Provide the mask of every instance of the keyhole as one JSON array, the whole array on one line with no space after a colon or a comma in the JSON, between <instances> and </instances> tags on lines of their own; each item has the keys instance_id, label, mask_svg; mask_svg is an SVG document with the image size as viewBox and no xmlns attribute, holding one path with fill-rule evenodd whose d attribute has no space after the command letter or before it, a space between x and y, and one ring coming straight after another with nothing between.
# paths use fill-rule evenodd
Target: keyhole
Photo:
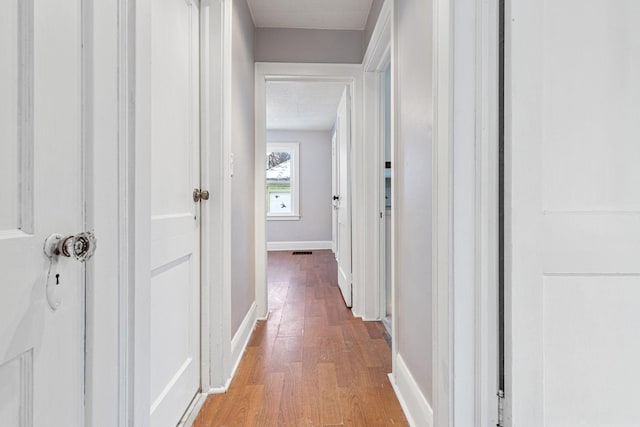
<instances>
[{"instance_id":1,"label":"keyhole","mask_svg":"<svg viewBox=\"0 0 640 427\"><path fill-rule=\"evenodd\" d=\"M55 275L56 279L56 285L59 285L59 278L60 274L57 274Z\"/></svg>"}]
</instances>

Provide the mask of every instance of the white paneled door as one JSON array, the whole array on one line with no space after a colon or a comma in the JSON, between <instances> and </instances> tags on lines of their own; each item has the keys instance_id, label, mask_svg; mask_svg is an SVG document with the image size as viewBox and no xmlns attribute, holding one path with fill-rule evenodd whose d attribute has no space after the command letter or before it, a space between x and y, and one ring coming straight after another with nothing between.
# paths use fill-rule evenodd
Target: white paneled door
<instances>
[{"instance_id":1,"label":"white paneled door","mask_svg":"<svg viewBox=\"0 0 640 427\"><path fill-rule=\"evenodd\" d=\"M349 88L346 86L338 107L336 127L337 151L337 191L335 203L335 208L337 212L337 232L336 236L337 246L338 283L347 307L352 307L352 263L351 240L351 217L350 194L350 151L351 141L350 100Z\"/></svg>"},{"instance_id":2,"label":"white paneled door","mask_svg":"<svg viewBox=\"0 0 640 427\"><path fill-rule=\"evenodd\" d=\"M7 0L3 2L0 17L0 269L2 276L0 283L0 426L83 426L84 378L84 266L74 259L61 256L51 260L43 253L44 240L52 233L73 234L83 230L82 88L82 29L80 1Z\"/></svg>"},{"instance_id":3,"label":"white paneled door","mask_svg":"<svg viewBox=\"0 0 640 427\"><path fill-rule=\"evenodd\" d=\"M200 388L200 202L194 196L194 189L200 189L199 84L199 12L197 2L188 0L157 0L152 5L151 105L152 139L152 250L150 342L151 394L151 426L176 426Z\"/></svg>"},{"instance_id":4,"label":"white paneled door","mask_svg":"<svg viewBox=\"0 0 640 427\"><path fill-rule=\"evenodd\" d=\"M338 217L338 204L337 200L338 188L338 178L337 174L338 168L337 145L337 135L334 130L332 137L332 186L332 203L331 201L332 209L332 249L337 260L338 254L337 239Z\"/></svg>"},{"instance_id":5,"label":"white paneled door","mask_svg":"<svg viewBox=\"0 0 640 427\"><path fill-rule=\"evenodd\" d=\"M640 84L640 2L633 0L616 1L548 0L542 1L512 0L507 2L506 97L506 205L507 396L508 404L507 425L528 426L640 426L639 396L640 372Z\"/></svg>"}]
</instances>

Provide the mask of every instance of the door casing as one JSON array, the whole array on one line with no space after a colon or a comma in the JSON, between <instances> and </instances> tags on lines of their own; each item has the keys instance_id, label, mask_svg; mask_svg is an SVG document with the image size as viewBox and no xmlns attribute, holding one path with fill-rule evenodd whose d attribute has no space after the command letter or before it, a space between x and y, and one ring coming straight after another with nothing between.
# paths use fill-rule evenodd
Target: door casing
<instances>
[{"instance_id":1,"label":"door casing","mask_svg":"<svg viewBox=\"0 0 640 427\"><path fill-rule=\"evenodd\" d=\"M119 0L115 2L84 0L86 67L88 72L84 83L87 91L85 134L87 143L85 152L93 173L87 173L86 187L94 197L87 201L87 228L96 230L100 248L87 275L87 326L86 425L149 426L149 326L150 242L150 201L142 195L150 194L150 98L149 73L151 0ZM231 0L201 0L201 127L202 149L201 184L213 195L201 211L202 229L201 256L210 261L202 265L201 348L201 397L188 411L193 417L208 393L223 392L231 374L229 234L230 179L225 159L229 154L230 136L227 131L230 115L230 93L224 83L231 73Z\"/></svg>"},{"instance_id":2,"label":"door casing","mask_svg":"<svg viewBox=\"0 0 640 427\"><path fill-rule=\"evenodd\" d=\"M434 119L433 282L433 403L434 425L453 425L454 421L481 426L494 426L497 420L497 327L498 225L498 0L467 0L462 8L450 0L434 0Z\"/></svg>"},{"instance_id":3,"label":"door casing","mask_svg":"<svg viewBox=\"0 0 640 427\"><path fill-rule=\"evenodd\" d=\"M373 218L367 225L366 264L375 267L367 269L364 315L364 320L383 320L386 312L384 243L385 239L385 204L384 195L381 191L384 186L384 175L385 123L383 102L384 98L384 70L391 64L393 75L391 34L392 36L392 1L384 2L363 60L365 87L364 102L365 138L372 147L365 160L366 166L366 183L368 219ZM391 161L393 165L394 140L393 125L394 116L393 83L392 76L391 101ZM393 270L393 256L394 250L392 244L391 253L391 270ZM393 230L394 219L392 212L391 229ZM393 273L391 272L392 291L393 295ZM392 176L392 187L395 181ZM392 197L395 192L392 188Z\"/></svg>"}]
</instances>

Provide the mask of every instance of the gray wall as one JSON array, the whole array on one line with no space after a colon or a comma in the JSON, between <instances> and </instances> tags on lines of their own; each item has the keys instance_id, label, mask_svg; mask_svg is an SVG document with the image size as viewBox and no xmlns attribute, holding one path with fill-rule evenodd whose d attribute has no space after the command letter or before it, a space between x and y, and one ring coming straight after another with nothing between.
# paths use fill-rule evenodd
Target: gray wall
<instances>
[{"instance_id":1,"label":"gray wall","mask_svg":"<svg viewBox=\"0 0 640 427\"><path fill-rule=\"evenodd\" d=\"M374 29L381 10L385 0L373 0L369 15L364 30L364 51L366 52L369 43Z\"/></svg>"},{"instance_id":2,"label":"gray wall","mask_svg":"<svg viewBox=\"0 0 640 427\"><path fill-rule=\"evenodd\" d=\"M254 221L254 90L254 53L253 48L254 26L246 0L233 0L232 37L232 65L231 89L232 93L231 106L232 123L231 134L232 145L231 150L234 155L234 172L231 185L231 213L231 302L232 334L235 334L255 299L255 289L254 254L255 250Z\"/></svg>"},{"instance_id":3,"label":"gray wall","mask_svg":"<svg viewBox=\"0 0 640 427\"><path fill-rule=\"evenodd\" d=\"M266 232L267 242L324 241L331 241L332 237L331 196L331 164L332 160L331 147L331 131L286 131L268 130L267 135L267 142L298 142L300 162L299 166L300 180L300 213L301 219L297 221L267 221Z\"/></svg>"},{"instance_id":4,"label":"gray wall","mask_svg":"<svg viewBox=\"0 0 640 427\"><path fill-rule=\"evenodd\" d=\"M364 31L295 29L283 28L256 28L255 33L255 62L290 62L313 63L346 63L361 64L364 53Z\"/></svg>"},{"instance_id":5,"label":"gray wall","mask_svg":"<svg viewBox=\"0 0 640 427\"><path fill-rule=\"evenodd\" d=\"M398 350L426 398L432 403L432 266L432 127L433 123L432 64L431 54L432 38L432 0L396 0L395 5L395 26L398 35L394 41L396 49L396 73L395 78L397 115L396 120L396 154L393 165L397 180L395 205L397 250L396 255L397 313L398 325L397 336Z\"/></svg>"}]
</instances>

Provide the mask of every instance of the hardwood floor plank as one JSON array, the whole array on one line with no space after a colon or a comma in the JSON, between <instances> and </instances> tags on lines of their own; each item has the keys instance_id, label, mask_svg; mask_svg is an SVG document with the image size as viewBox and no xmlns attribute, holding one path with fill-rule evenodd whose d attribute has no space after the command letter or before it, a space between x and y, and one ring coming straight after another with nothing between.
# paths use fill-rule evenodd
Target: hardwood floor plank
<instances>
[{"instance_id":1,"label":"hardwood floor plank","mask_svg":"<svg viewBox=\"0 0 640 427\"><path fill-rule=\"evenodd\" d=\"M337 386L337 375L334 363L318 363L318 378L320 397L321 421L323 425L341 425L343 421L342 411L339 400L339 395L336 394Z\"/></svg>"},{"instance_id":2,"label":"hardwood floor plank","mask_svg":"<svg viewBox=\"0 0 640 427\"><path fill-rule=\"evenodd\" d=\"M197 427L240 426L254 427L345 426L407 426L407 422L387 376L391 368L391 351L383 337L383 326L378 322L366 322L354 317L344 303L337 284L337 268L333 254L329 251L313 251L313 255L292 256L290 252L271 252L268 259L269 295L269 316L267 320L258 322L227 394L209 395L194 424Z\"/></svg>"},{"instance_id":3,"label":"hardwood floor plank","mask_svg":"<svg viewBox=\"0 0 640 427\"><path fill-rule=\"evenodd\" d=\"M212 395L207 398L203 406L200 411L196 420L193 425L193 427L210 427L217 418L217 414L224 400L225 395L221 394L216 395Z\"/></svg>"},{"instance_id":4,"label":"hardwood floor plank","mask_svg":"<svg viewBox=\"0 0 640 427\"><path fill-rule=\"evenodd\" d=\"M298 336L302 337L304 330L304 318L303 316L299 318L285 319L284 316L280 326L278 334L279 337L286 336Z\"/></svg>"},{"instance_id":5,"label":"hardwood floor plank","mask_svg":"<svg viewBox=\"0 0 640 427\"><path fill-rule=\"evenodd\" d=\"M228 427L252 426L256 425L257 419L257 411L260 401L263 397L263 385L245 385L244 387L236 389L227 393L228 399L223 402L221 407L218 412L216 417L210 425L213 426L230 426Z\"/></svg>"},{"instance_id":6,"label":"hardwood floor plank","mask_svg":"<svg viewBox=\"0 0 640 427\"><path fill-rule=\"evenodd\" d=\"M256 426L263 427L270 427L277 426L280 412L280 407L284 385L284 373L278 372L268 374L265 383L265 388L264 397L259 408L257 417Z\"/></svg>"},{"instance_id":7,"label":"hardwood floor plank","mask_svg":"<svg viewBox=\"0 0 640 427\"><path fill-rule=\"evenodd\" d=\"M403 426L408 424L391 385L387 387L380 387L376 388L376 392L379 396L389 425L393 425L394 426L399 425Z\"/></svg>"},{"instance_id":8,"label":"hardwood floor plank","mask_svg":"<svg viewBox=\"0 0 640 427\"><path fill-rule=\"evenodd\" d=\"M341 387L339 390L339 400L344 416L344 424L347 425L361 427L369 427L366 414L372 408L365 408L365 400L362 395L361 389L357 387Z\"/></svg>"},{"instance_id":9,"label":"hardwood floor plank","mask_svg":"<svg viewBox=\"0 0 640 427\"><path fill-rule=\"evenodd\" d=\"M243 355L242 359L237 369L234 379L229 388L229 392L234 392L238 389L242 388L248 384L248 380L251 374L251 372L256 361L258 351L256 347L248 347Z\"/></svg>"},{"instance_id":10,"label":"hardwood floor plank","mask_svg":"<svg viewBox=\"0 0 640 427\"><path fill-rule=\"evenodd\" d=\"M287 372L285 372L284 376L282 400L281 401L278 425L287 426L297 426L299 408L302 406L301 401L302 397L301 372L302 366L301 362L297 362L289 364Z\"/></svg>"}]
</instances>

